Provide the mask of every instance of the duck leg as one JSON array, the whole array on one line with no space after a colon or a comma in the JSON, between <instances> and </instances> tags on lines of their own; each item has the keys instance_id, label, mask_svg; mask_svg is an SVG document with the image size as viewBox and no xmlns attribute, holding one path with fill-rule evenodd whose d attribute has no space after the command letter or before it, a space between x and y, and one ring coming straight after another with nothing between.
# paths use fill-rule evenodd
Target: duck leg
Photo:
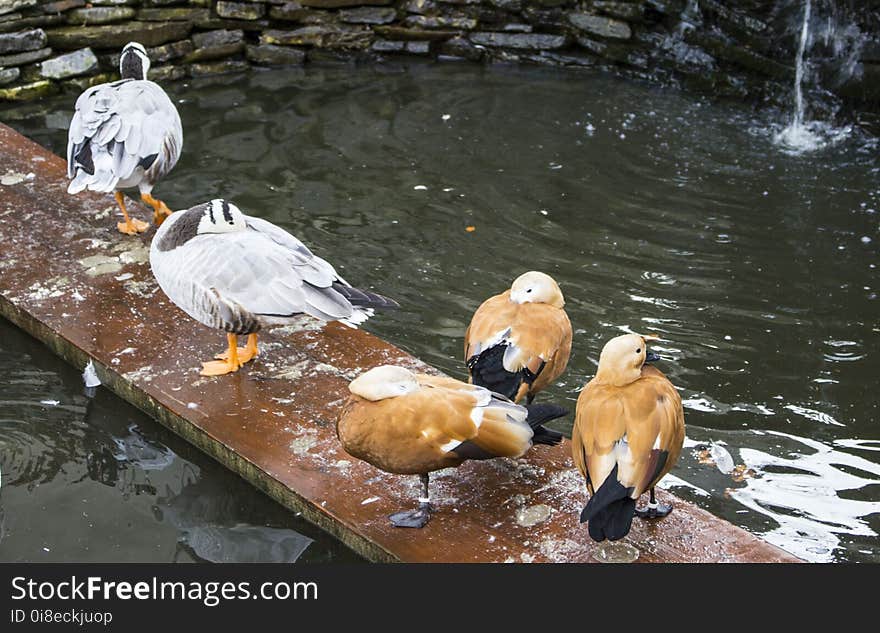
<instances>
[{"instance_id":1,"label":"duck leg","mask_svg":"<svg viewBox=\"0 0 880 633\"><path fill-rule=\"evenodd\" d=\"M144 202L152 207L154 211L153 221L158 227L166 218L171 215L172 211L165 205L165 203L155 198L149 193L142 192L141 197Z\"/></svg>"},{"instance_id":2,"label":"duck leg","mask_svg":"<svg viewBox=\"0 0 880 633\"><path fill-rule=\"evenodd\" d=\"M145 231L150 227L148 223L135 219L131 219L128 214L125 204L123 194L117 190L114 194L115 199L123 214L125 221L117 224L117 228L121 233L129 235L135 235Z\"/></svg>"},{"instance_id":3,"label":"duck leg","mask_svg":"<svg viewBox=\"0 0 880 633\"><path fill-rule=\"evenodd\" d=\"M650 490L650 498L648 506L643 509L635 509L635 515L643 519L652 519L665 517L673 510L671 505L658 504L653 486Z\"/></svg>"},{"instance_id":4,"label":"duck leg","mask_svg":"<svg viewBox=\"0 0 880 633\"><path fill-rule=\"evenodd\" d=\"M241 364L247 363L259 354L257 336L256 332L248 335L246 347L238 347L237 352L238 358ZM215 359L222 360L228 360L229 356L229 352L227 351L215 356Z\"/></svg>"},{"instance_id":5,"label":"duck leg","mask_svg":"<svg viewBox=\"0 0 880 633\"><path fill-rule=\"evenodd\" d=\"M432 508L431 507L429 496L429 474L420 475L423 486L423 496L419 498L419 507L414 510L398 512L389 516L392 523L395 527L418 528L424 527L429 521Z\"/></svg>"},{"instance_id":6,"label":"duck leg","mask_svg":"<svg viewBox=\"0 0 880 633\"><path fill-rule=\"evenodd\" d=\"M227 334L228 345L228 349L226 353L226 358L222 360L203 362L200 375L205 376L217 376L237 371L242 366L242 362L239 358L238 354L237 337L235 334Z\"/></svg>"}]
</instances>

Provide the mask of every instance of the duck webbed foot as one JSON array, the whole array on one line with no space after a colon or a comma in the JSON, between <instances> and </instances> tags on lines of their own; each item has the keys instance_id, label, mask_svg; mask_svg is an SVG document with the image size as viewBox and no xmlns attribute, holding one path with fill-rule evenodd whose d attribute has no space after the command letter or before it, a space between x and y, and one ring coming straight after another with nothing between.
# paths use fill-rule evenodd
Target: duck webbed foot
<instances>
[{"instance_id":1,"label":"duck webbed foot","mask_svg":"<svg viewBox=\"0 0 880 633\"><path fill-rule=\"evenodd\" d=\"M429 497L429 477L427 473L420 476L423 488L423 496L419 498L419 507L414 510L397 512L389 516L392 523L395 527L414 528L422 528L427 524L430 518L432 510Z\"/></svg>"},{"instance_id":2,"label":"duck webbed foot","mask_svg":"<svg viewBox=\"0 0 880 633\"><path fill-rule=\"evenodd\" d=\"M635 515L643 519L653 519L662 518L668 515L673 509L672 505L661 504L657 502L653 487L650 491L650 500L648 505L644 508L637 508L635 511Z\"/></svg>"},{"instance_id":3,"label":"duck webbed foot","mask_svg":"<svg viewBox=\"0 0 880 633\"><path fill-rule=\"evenodd\" d=\"M389 516L392 523L395 527L414 528L422 528L429 522L431 514L431 506L429 502L420 502L418 509L407 511L403 511L395 513Z\"/></svg>"}]
</instances>

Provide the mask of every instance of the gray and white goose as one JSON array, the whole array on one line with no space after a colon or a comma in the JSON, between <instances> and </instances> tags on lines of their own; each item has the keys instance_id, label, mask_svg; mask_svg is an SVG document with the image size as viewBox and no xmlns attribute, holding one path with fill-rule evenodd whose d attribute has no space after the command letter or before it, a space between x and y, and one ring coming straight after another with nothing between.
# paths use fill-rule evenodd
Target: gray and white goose
<instances>
[{"instance_id":1,"label":"gray and white goose","mask_svg":"<svg viewBox=\"0 0 880 633\"><path fill-rule=\"evenodd\" d=\"M331 264L315 255L299 240L284 230L265 220L245 215L237 206L225 200L217 199L172 214L158 229L151 243L150 264L160 287L175 304L190 316L205 325L226 331L228 348L217 360L203 363L201 375L212 376L234 372L257 355L257 331L268 325L290 323L297 315L306 314L324 321L338 320L353 326L371 317L374 308L387 309L399 307L396 302L380 295L354 288L338 275ZM248 334L247 346L239 349L236 338Z\"/></svg>"},{"instance_id":2,"label":"gray and white goose","mask_svg":"<svg viewBox=\"0 0 880 633\"><path fill-rule=\"evenodd\" d=\"M71 180L67 192L74 194L86 189L102 192L113 192L126 221L117 224L118 231L130 235L145 231L150 224L129 217L120 189L138 187L143 201L154 209L154 223L158 225L172 213L165 204L151 195L154 185L174 167L179 157L183 141L182 125L177 109L161 86L147 79L150 62L144 46L132 41L124 47L120 59L121 80L95 86L84 91L77 100L68 135L68 176Z\"/></svg>"}]
</instances>

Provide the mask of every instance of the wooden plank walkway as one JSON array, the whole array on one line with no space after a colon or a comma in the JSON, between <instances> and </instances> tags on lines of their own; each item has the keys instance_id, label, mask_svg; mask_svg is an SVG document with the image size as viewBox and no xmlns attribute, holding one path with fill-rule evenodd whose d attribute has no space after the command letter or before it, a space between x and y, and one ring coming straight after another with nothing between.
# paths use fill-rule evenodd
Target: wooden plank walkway
<instances>
[{"instance_id":1,"label":"wooden plank walkway","mask_svg":"<svg viewBox=\"0 0 880 633\"><path fill-rule=\"evenodd\" d=\"M432 476L432 492L437 512L423 530L393 529L386 515L412 506L419 478L385 474L345 454L335 435L335 418L346 396L349 379L380 363L399 363L430 372L423 363L368 333L332 323L322 329L305 317L300 325L277 328L264 336L261 356L237 374L208 379L198 376L199 362L224 347L224 336L195 322L174 307L155 284L147 262L152 229L139 237L125 237L115 231L116 207L111 195L91 194L67 195L66 162L0 123L0 313L80 369L92 358L103 384L289 508L298 512L373 561L592 562L594 546L577 517L587 497L580 476L573 470L567 441L555 448L539 447L520 459L473 463ZM675 503L675 511L662 522L635 521L628 541L640 550L639 562L795 562L796 558L693 505L661 491L660 498ZM134 203L130 207L138 217L149 218L146 209ZM529 527L527 517L548 515L546 519ZM213 192L204 192L196 202L211 198Z\"/></svg>"}]
</instances>

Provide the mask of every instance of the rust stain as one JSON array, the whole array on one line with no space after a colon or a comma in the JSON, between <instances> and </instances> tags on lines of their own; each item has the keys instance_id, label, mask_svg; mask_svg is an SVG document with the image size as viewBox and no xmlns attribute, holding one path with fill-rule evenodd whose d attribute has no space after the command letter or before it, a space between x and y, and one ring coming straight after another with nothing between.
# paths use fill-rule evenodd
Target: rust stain
<instances>
[{"instance_id":1,"label":"rust stain","mask_svg":"<svg viewBox=\"0 0 880 633\"><path fill-rule=\"evenodd\" d=\"M104 384L261 489L371 559L393 561L593 562L593 544L577 518L587 496L570 458L568 441L557 447L538 447L522 459L467 463L457 470L438 471L431 481L436 513L422 531L392 528L386 516L412 504L418 490L418 478L386 474L344 453L335 435L334 420L347 395L348 379L380 363L399 363L420 371L435 371L392 345L365 332L333 323L321 329L312 320L266 332L260 356L238 373L206 380L198 375L199 361L223 347L223 337L186 317L157 289L144 254L153 232L123 237L105 215L113 200L100 194L67 195L66 162L0 123L0 174L35 174L0 187L0 239L4 245L0 279L0 312L81 369L91 357ZM794 562L796 558L748 533L664 491L657 492L662 502L673 502L676 510L660 523L635 522L628 541L640 550L639 562ZM140 218L148 215L145 208L134 202L130 207Z\"/></svg>"}]
</instances>

